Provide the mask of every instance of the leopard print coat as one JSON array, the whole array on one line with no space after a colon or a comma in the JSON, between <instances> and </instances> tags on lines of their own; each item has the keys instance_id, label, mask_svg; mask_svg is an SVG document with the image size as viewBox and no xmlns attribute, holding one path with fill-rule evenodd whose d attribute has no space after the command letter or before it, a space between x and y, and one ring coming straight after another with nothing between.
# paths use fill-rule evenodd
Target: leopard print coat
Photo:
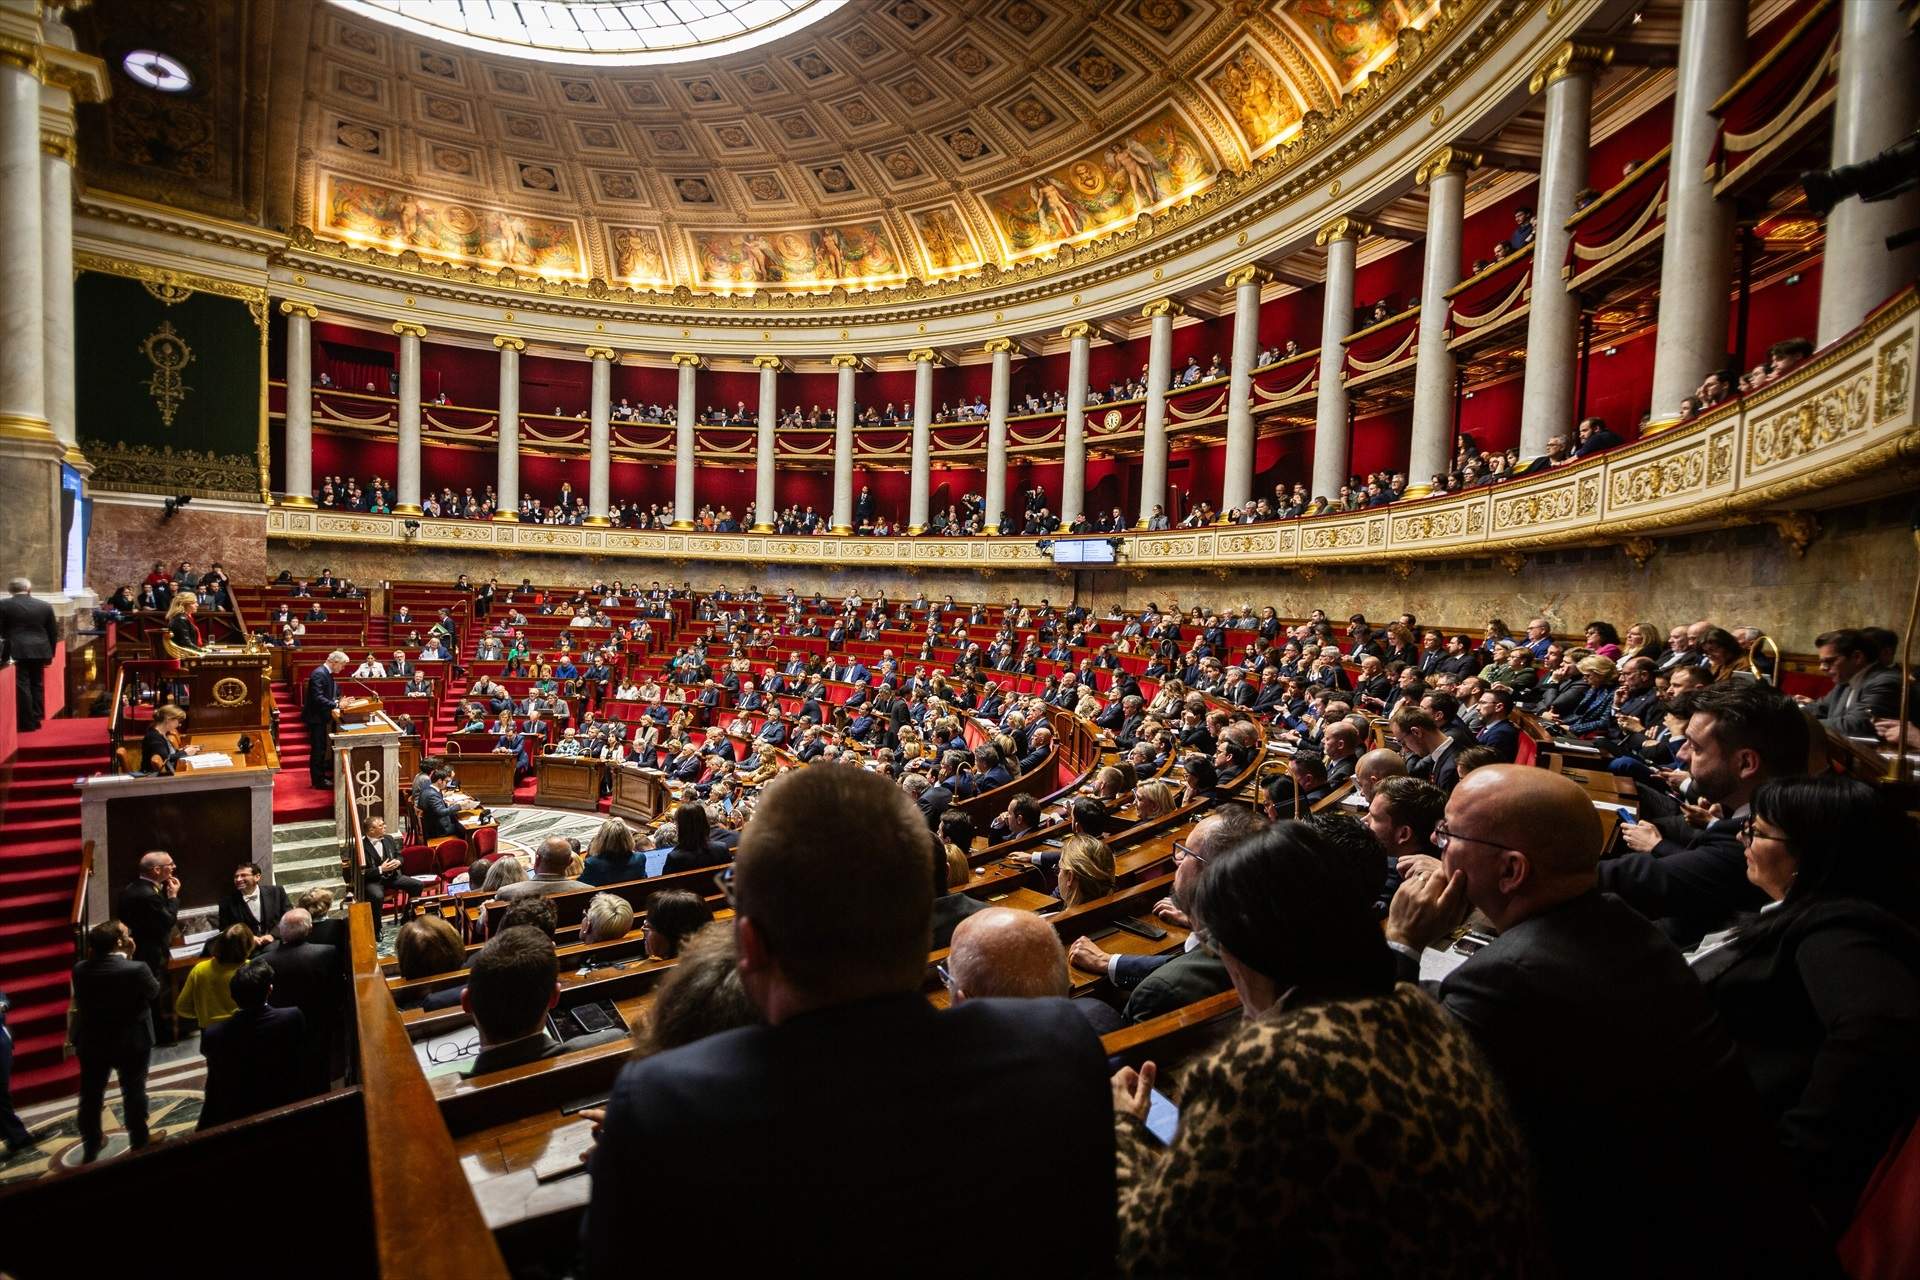
<instances>
[{"instance_id":1,"label":"leopard print coat","mask_svg":"<svg viewBox=\"0 0 1920 1280\"><path fill-rule=\"evenodd\" d=\"M1238 1275L1479 1277L1541 1275L1539 1240L1525 1148L1488 1070L1467 1035L1416 987L1404 984L1382 995L1289 1007L1282 1001L1188 1069L1183 1078L1179 1131L1171 1147L1161 1148L1131 1116L1117 1116L1121 1271L1128 1276Z\"/></svg>"}]
</instances>

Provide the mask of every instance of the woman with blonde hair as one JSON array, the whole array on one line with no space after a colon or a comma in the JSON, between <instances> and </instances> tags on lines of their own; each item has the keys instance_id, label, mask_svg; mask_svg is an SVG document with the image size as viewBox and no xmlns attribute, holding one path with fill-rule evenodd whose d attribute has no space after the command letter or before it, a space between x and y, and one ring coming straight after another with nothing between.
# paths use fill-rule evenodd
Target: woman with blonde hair
<instances>
[{"instance_id":1,"label":"woman with blonde hair","mask_svg":"<svg viewBox=\"0 0 1920 1280\"><path fill-rule=\"evenodd\" d=\"M1105 896L1112 892L1116 874L1114 858L1111 850L1102 840L1086 835L1072 835L1062 843L1057 874L1057 895L1065 907L1072 908Z\"/></svg>"},{"instance_id":2,"label":"woman with blonde hair","mask_svg":"<svg viewBox=\"0 0 1920 1280\"><path fill-rule=\"evenodd\" d=\"M1080 718L1090 720L1098 716L1102 709L1099 699L1090 692L1083 690L1074 709L1076 715Z\"/></svg>"},{"instance_id":3,"label":"woman with blonde hair","mask_svg":"<svg viewBox=\"0 0 1920 1280\"><path fill-rule=\"evenodd\" d=\"M1140 783L1135 790L1136 821L1144 822L1170 813L1176 805L1176 791L1169 782L1156 778Z\"/></svg>"},{"instance_id":4,"label":"woman with blonde hair","mask_svg":"<svg viewBox=\"0 0 1920 1280\"><path fill-rule=\"evenodd\" d=\"M1616 661L1621 664L1634 657L1645 656L1658 661L1664 654L1666 632L1650 622L1642 621L1631 625L1625 633L1622 650Z\"/></svg>"},{"instance_id":5,"label":"woman with blonde hair","mask_svg":"<svg viewBox=\"0 0 1920 1280\"><path fill-rule=\"evenodd\" d=\"M580 878L586 884L600 886L641 878L646 874L644 860L636 861L632 830L622 818L609 817L601 825L589 845Z\"/></svg>"},{"instance_id":6,"label":"woman with blonde hair","mask_svg":"<svg viewBox=\"0 0 1920 1280\"><path fill-rule=\"evenodd\" d=\"M599 893L590 900L580 927L580 940L584 943L609 941L624 937L631 931L635 917L633 906L625 898L609 893Z\"/></svg>"}]
</instances>

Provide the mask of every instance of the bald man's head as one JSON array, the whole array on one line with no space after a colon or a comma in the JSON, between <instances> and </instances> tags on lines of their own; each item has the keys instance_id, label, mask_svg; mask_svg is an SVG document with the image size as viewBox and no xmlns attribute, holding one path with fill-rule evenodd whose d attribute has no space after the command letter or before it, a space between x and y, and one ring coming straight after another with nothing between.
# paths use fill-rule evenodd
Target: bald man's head
<instances>
[{"instance_id":1,"label":"bald man's head","mask_svg":"<svg viewBox=\"0 0 1920 1280\"><path fill-rule=\"evenodd\" d=\"M948 964L955 1000L992 997L1019 998L1065 997L1070 991L1066 952L1050 923L1034 913L1003 908L989 908L966 917L953 933Z\"/></svg>"},{"instance_id":2,"label":"bald man's head","mask_svg":"<svg viewBox=\"0 0 1920 1280\"><path fill-rule=\"evenodd\" d=\"M1448 800L1444 825L1451 839L1444 854L1447 867L1467 873L1469 900L1503 928L1592 887L1602 847L1602 823L1588 796L1571 779L1536 768L1506 765L1480 767L1462 779Z\"/></svg>"},{"instance_id":3,"label":"bald man's head","mask_svg":"<svg viewBox=\"0 0 1920 1280\"><path fill-rule=\"evenodd\" d=\"M1406 760L1399 752L1383 748L1369 751L1358 760L1355 767L1356 788L1363 797L1371 799L1380 782L1389 777L1405 775L1406 771Z\"/></svg>"}]
</instances>

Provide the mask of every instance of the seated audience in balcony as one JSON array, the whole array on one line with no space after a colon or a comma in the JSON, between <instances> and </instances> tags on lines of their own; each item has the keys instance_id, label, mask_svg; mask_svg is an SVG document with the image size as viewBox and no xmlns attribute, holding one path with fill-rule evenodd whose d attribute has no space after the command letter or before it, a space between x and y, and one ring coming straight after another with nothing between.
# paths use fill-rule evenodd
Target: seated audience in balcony
<instances>
[{"instance_id":1,"label":"seated audience in balcony","mask_svg":"<svg viewBox=\"0 0 1920 1280\"><path fill-rule=\"evenodd\" d=\"M1483 1052L1525 1138L1537 1176L1547 1246L1560 1273L1575 1276L1817 1273L1814 1222L1766 1125L1758 1099L1702 986L1664 936L1595 883L1603 830L1591 799L1567 778L1537 768L1493 766L1471 770L1452 794L1433 840L1444 860L1409 874L1390 905L1385 934L1408 981L1416 976L1423 948L1443 942L1472 905L1501 931L1438 984L1434 995ZM1634 1213L1612 1213L1606 1206L1626 1184L1636 1188Z\"/></svg>"},{"instance_id":2,"label":"seated audience in balcony","mask_svg":"<svg viewBox=\"0 0 1920 1280\"><path fill-rule=\"evenodd\" d=\"M1608 429L1603 418L1589 417L1582 420L1577 426L1578 442L1573 455L1577 458L1585 458L1599 452L1617 447L1624 442L1617 434Z\"/></svg>"},{"instance_id":3,"label":"seated audience in balcony","mask_svg":"<svg viewBox=\"0 0 1920 1280\"><path fill-rule=\"evenodd\" d=\"M1742 835L1749 877L1764 893L1770 905L1738 922L1723 946L1710 942L1695 959L1695 970L1737 1046L1784 1148L1832 1237L1847 1227L1868 1177L1920 1106L1920 1078L1912 1068L1920 1053L1920 909L1913 870L1903 857L1916 843L1911 821L1863 782L1834 776L1772 780L1758 788Z\"/></svg>"},{"instance_id":4,"label":"seated audience in balcony","mask_svg":"<svg viewBox=\"0 0 1920 1280\"><path fill-rule=\"evenodd\" d=\"M1766 366L1766 381L1771 382L1780 378L1809 359L1814 351L1813 344L1808 339L1795 337L1777 342L1768 348Z\"/></svg>"},{"instance_id":5,"label":"seated audience in balcony","mask_svg":"<svg viewBox=\"0 0 1920 1280\"><path fill-rule=\"evenodd\" d=\"M1535 217L1532 207L1522 206L1515 209L1514 214L1515 229L1505 243L1505 248L1510 251L1516 251L1532 243L1535 237Z\"/></svg>"}]
</instances>

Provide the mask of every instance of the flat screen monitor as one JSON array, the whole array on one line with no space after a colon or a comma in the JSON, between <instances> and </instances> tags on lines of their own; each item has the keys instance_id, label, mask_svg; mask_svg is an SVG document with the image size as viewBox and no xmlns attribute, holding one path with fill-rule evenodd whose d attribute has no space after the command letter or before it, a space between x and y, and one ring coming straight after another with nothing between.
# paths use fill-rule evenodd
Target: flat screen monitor
<instances>
[{"instance_id":1,"label":"flat screen monitor","mask_svg":"<svg viewBox=\"0 0 1920 1280\"><path fill-rule=\"evenodd\" d=\"M1060 539L1053 543L1054 560L1056 564L1111 564L1115 562L1115 550L1107 540L1098 538L1082 539Z\"/></svg>"}]
</instances>

